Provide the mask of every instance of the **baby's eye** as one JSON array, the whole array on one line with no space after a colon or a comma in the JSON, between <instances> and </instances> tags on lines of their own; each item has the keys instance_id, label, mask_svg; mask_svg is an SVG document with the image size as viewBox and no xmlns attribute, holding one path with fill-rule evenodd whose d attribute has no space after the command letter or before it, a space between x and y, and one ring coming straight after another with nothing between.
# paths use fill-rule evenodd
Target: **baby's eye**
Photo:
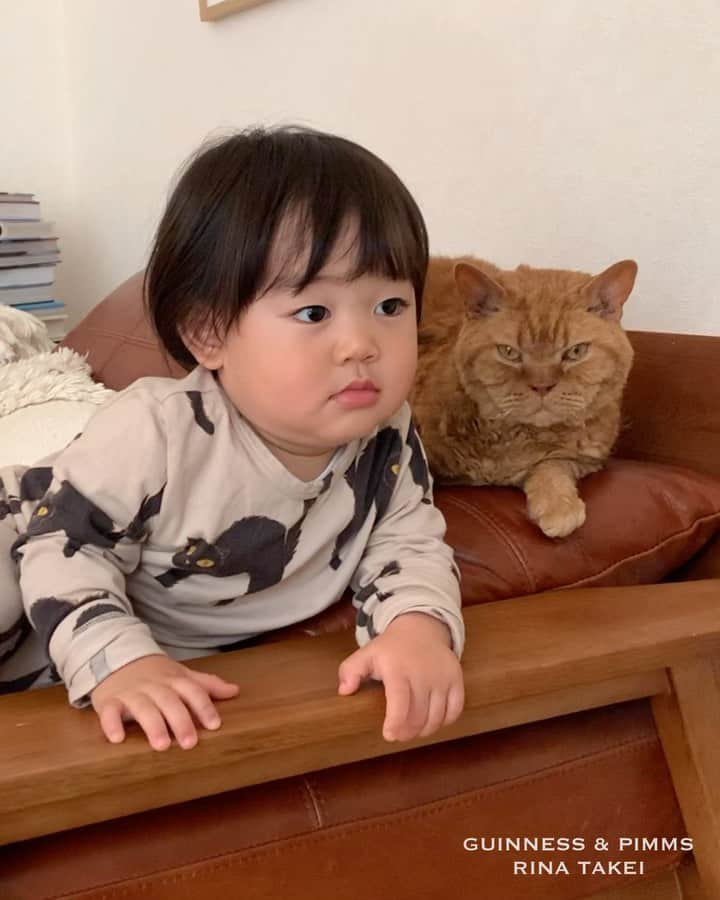
<instances>
[{"instance_id":1,"label":"baby's eye","mask_svg":"<svg viewBox=\"0 0 720 900\"><path fill-rule=\"evenodd\" d=\"M326 307L318 305L311 306L308 306L299 310L292 315L300 321L312 324L314 323L318 323L324 320L325 316L324 314L328 311ZM305 312L309 314L310 318L306 318L302 317Z\"/></svg>"},{"instance_id":2,"label":"baby's eye","mask_svg":"<svg viewBox=\"0 0 720 900\"><path fill-rule=\"evenodd\" d=\"M393 317L398 315L403 309L409 307L410 304L405 300L401 298L390 298L380 302L376 308L385 307L385 311L386 315ZM390 310L387 309L388 305L390 305Z\"/></svg>"}]
</instances>

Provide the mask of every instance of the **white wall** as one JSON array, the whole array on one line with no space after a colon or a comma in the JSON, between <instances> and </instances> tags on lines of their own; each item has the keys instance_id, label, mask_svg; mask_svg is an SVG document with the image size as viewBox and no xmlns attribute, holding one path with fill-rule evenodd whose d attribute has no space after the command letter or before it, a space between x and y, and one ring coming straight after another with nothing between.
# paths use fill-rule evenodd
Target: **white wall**
<instances>
[{"instance_id":1,"label":"white wall","mask_svg":"<svg viewBox=\"0 0 720 900\"><path fill-rule=\"evenodd\" d=\"M40 28L38 70L23 90L29 104L50 90L52 99L39 102L44 114L34 125L18 100L10 107L24 122L20 131L3 129L0 182L5 182L5 166L25 180L9 188L38 190L64 227L64 298L80 315L129 274L141 267L174 169L203 138L218 128L253 123L299 122L338 132L366 144L397 169L424 208L435 252L473 252L509 268L521 262L598 271L620 258L635 257L641 266L637 288L626 310L626 325L656 330L719 333L720 229L720 9L715 0L551 0L277 0L214 23L201 23L193 0L0 0L0 51L35 32L38 6L48 13ZM25 77L3 65L5 87L22 85ZM46 137L66 131L64 142ZM39 138L29 157L26 145Z\"/></svg>"},{"instance_id":2,"label":"white wall","mask_svg":"<svg viewBox=\"0 0 720 900\"><path fill-rule=\"evenodd\" d=\"M42 203L44 218L56 221L66 247L71 241L72 213L74 197L71 157L71 142L64 40L62 22L62 0L0 0L0 190L37 193ZM63 297L74 294L75 274L64 264L58 268L58 290Z\"/></svg>"}]
</instances>

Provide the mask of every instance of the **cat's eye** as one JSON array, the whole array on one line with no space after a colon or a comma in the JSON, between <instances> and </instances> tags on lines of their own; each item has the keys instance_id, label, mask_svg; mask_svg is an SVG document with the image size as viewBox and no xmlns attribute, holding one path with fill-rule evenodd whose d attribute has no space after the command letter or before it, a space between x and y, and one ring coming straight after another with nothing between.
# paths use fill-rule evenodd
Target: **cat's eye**
<instances>
[{"instance_id":1,"label":"cat's eye","mask_svg":"<svg viewBox=\"0 0 720 900\"><path fill-rule=\"evenodd\" d=\"M587 354L590 346L590 342L581 342L570 347L564 352L562 357L564 361L574 362L584 358Z\"/></svg>"},{"instance_id":2,"label":"cat's eye","mask_svg":"<svg viewBox=\"0 0 720 900\"><path fill-rule=\"evenodd\" d=\"M496 347L498 353L501 358L507 361L516 363L522 361L522 353L516 348L510 345L504 344L497 344Z\"/></svg>"}]
</instances>

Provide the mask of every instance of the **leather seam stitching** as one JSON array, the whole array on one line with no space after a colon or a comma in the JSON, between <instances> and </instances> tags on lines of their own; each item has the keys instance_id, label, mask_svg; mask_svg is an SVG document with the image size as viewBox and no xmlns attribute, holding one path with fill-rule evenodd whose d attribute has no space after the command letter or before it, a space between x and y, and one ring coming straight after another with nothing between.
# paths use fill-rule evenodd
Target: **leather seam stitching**
<instances>
[{"instance_id":1,"label":"leather seam stitching","mask_svg":"<svg viewBox=\"0 0 720 900\"><path fill-rule=\"evenodd\" d=\"M581 586L602 577L616 569L626 564L650 555L671 543L686 537L707 523L720 518L720 510L696 518L690 525L663 538L652 545L644 548L631 555L616 560L604 568L574 581L563 584L556 585L551 589L567 589ZM484 519L490 522L496 531L504 538L507 547L521 564L531 589L535 591L537 583L529 563L507 537L507 532L487 512L479 510L466 502L453 497L447 497L444 501L462 509L470 515L478 520ZM462 558L462 554L456 552L457 557Z\"/></svg>"},{"instance_id":2,"label":"leather seam stitching","mask_svg":"<svg viewBox=\"0 0 720 900\"><path fill-rule=\"evenodd\" d=\"M309 832L292 838L275 840L251 847L225 851L221 854L181 864L185 868L193 867L191 871L169 873L166 868L134 877L136 884L124 883L106 886L103 893L94 894L98 900L116 900L129 892L146 889L143 884L137 884L138 880L153 880L156 886L166 885L197 877L200 866L206 872L219 870L238 864L238 857L255 860L279 855L305 844L334 840L351 830L355 833L385 830L400 822L431 817L452 808L468 807L477 800L477 795L492 790L495 794L552 778L557 774L589 767L601 757L629 755L646 749L647 745L658 743L655 737L646 737L639 740L628 740L591 757L581 756L560 766L550 766L531 775L511 780L507 779L424 804L413 809L381 814L382 821L370 821L362 818L327 826L324 831ZM63 896L80 896L88 891L97 891L97 887L62 895L55 895L55 900L62 900ZM268 843L277 845L268 847Z\"/></svg>"},{"instance_id":3,"label":"leather seam stitching","mask_svg":"<svg viewBox=\"0 0 720 900\"><path fill-rule=\"evenodd\" d=\"M323 827L323 819L316 795L310 782L306 776L302 776L301 780L304 805L308 811L315 820L314 825L317 830Z\"/></svg>"},{"instance_id":4,"label":"leather seam stitching","mask_svg":"<svg viewBox=\"0 0 720 900\"><path fill-rule=\"evenodd\" d=\"M661 862L655 863L651 860L647 861L645 872L646 876L651 876L660 874L664 872L673 872L678 868L683 858L688 854L682 854L680 857ZM200 873L195 872L191 872L182 876L158 882L157 886L175 883L180 880L188 881L197 878ZM113 894L101 894L93 895L98 900L114 900L122 895L114 892ZM138 890L142 891L146 890L146 886L141 884L132 886L132 890L136 891ZM54 896L45 898L45 900L62 900L61 895L52 895ZM84 894L87 896L87 892L83 889L82 893L73 895L80 900ZM641 879L633 879L631 884L638 884ZM623 884L628 883L624 880Z\"/></svg>"},{"instance_id":5,"label":"leather seam stitching","mask_svg":"<svg viewBox=\"0 0 720 900\"><path fill-rule=\"evenodd\" d=\"M720 520L720 512L715 512L695 519L693 523L681 531L677 531L651 546L615 562L596 573L562 586L564 588L571 588L581 586L589 581L596 579L627 563L652 554L672 542L685 537L709 521L710 523L714 519Z\"/></svg>"}]
</instances>

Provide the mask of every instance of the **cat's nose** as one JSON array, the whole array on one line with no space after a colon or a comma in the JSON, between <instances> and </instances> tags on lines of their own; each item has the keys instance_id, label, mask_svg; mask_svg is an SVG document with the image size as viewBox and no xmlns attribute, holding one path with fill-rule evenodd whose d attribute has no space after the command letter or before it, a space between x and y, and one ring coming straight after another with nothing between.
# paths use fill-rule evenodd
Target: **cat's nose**
<instances>
[{"instance_id":1,"label":"cat's nose","mask_svg":"<svg viewBox=\"0 0 720 900\"><path fill-rule=\"evenodd\" d=\"M556 385L556 383L531 384L530 388L542 396L550 392Z\"/></svg>"}]
</instances>

